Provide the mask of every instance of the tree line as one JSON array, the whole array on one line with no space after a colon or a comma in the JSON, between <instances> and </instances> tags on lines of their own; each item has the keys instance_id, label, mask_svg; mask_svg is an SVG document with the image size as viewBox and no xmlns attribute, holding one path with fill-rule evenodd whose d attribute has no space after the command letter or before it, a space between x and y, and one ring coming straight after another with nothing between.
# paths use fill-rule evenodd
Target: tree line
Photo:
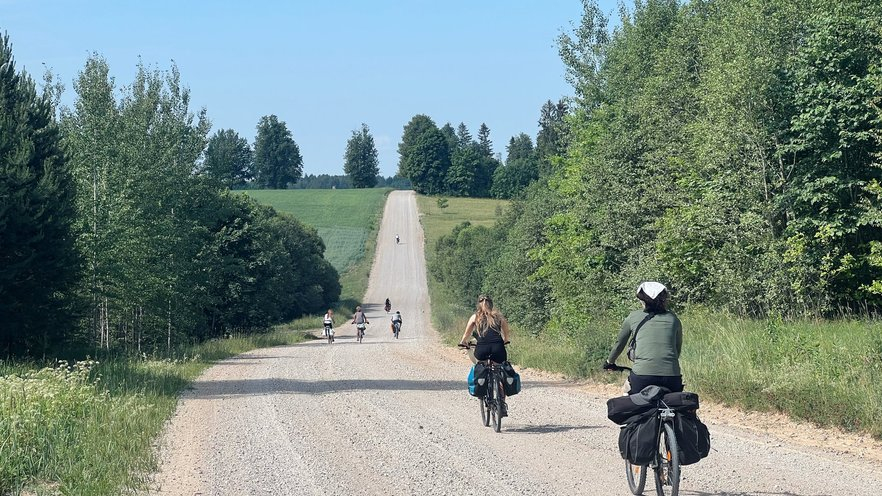
<instances>
[{"instance_id":1,"label":"tree line","mask_svg":"<svg viewBox=\"0 0 882 496\"><path fill-rule=\"evenodd\" d=\"M205 110L191 112L189 91L183 87L176 67L161 72L139 65L133 83L118 88L103 57L91 55L74 83L76 100L71 108L58 106L62 87L48 76L41 95L29 75L16 71L9 36L0 37L0 314L0 350L7 353L41 353L84 346L147 352L237 331L250 331L325 308L339 299L340 285L336 271L323 257L325 246L316 231L293 218L228 190L231 180L249 180L241 171L218 175L220 157L254 161L255 180L274 188L292 183L301 175L302 159L284 124L273 115L261 118L253 157L234 132L220 131L208 139L210 124Z\"/></svg>"},{"instance_id":2,"label":"tree line","mask_svg":"<svg viewBox=\"0 0 882 496\"><path fill-rule=\"evenodd\" d=\"M515 322L533 333L585 344L592 358L600 358L608 344L608 325L631 305L634 289L641 280L657 279L669 285L680 305L700 306L744 316L834 316L858 312L876 314L882 303L882 161L882 4L869 0L824 1L816 0L646 0L622 11L621 24L611 31L606 17L594 1L586 0L580 24L559 38L559 50L576 93L564 121L561 154L551 157L534 183L493 228L462 225L439 242L432 272L467 305L480 290L492 293Z\"/></svg>"},{"instance_id":3,"label":"tree line","mask_svg":"<svg viewBox=\"0 0 882 496\"><path fill-rule=\"evenodd\" d=\"M429 116L422 114L415 115L405 126L398 148L400 158L398 175L408 179L417 192L430 195L446 195L462 197L516 198L532 183L538 179L542 169L547 168L551 157L558 153L563 129L563 119L567 112L567 105L564 100L555 104L549 101L542 108L539 123L541 128L535 147L531 137L523 132L511 138L506 148L506 161L501 161L501 155L495 157L489 129L483 122L478 131L477 139L473 138L466 125L462 122L455 128L449 123L439 128Z\"/></svg>"}]
</instances>

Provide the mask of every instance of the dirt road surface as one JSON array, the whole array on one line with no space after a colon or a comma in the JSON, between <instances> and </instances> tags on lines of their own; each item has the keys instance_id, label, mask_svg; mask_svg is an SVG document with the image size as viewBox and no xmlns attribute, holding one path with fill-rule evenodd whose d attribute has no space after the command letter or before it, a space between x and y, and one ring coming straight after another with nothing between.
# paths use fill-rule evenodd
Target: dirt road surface
<instances>
[{"instance_id":1,"label":"dirt road surface","mask_svg":"<svg viewBox=\"0 0 882 496\"><path fill-rule=\"evenodd\" d=\"M161 441L161 471L155 475L151 493L163 495L478 495L491 494L574 495L579 494L630 495L616 444L618 428L606 419L603 391L543 374L524 372L522 393L510 399L510 413L499 434L481 424L477 400L468 396L464 382L470 363L464 355L439 345L430 324L422 235L414 194L394 191L388 198L379 235L378 248L364 305L371 323L363 343L354 341L354 325L340 325L334 345L321 340L290 346L256 350L222 362L206 371L182 397ZM707 407L714 451L700 464L684 467L680 494L695 496L775 495L782 496L882 494L882 464L872 458L782 441L781 437L733 425ZM405 318L400 339L394 340L389 329L389 317L381 306L388 297Z\"/></svg>"}]
</instances>

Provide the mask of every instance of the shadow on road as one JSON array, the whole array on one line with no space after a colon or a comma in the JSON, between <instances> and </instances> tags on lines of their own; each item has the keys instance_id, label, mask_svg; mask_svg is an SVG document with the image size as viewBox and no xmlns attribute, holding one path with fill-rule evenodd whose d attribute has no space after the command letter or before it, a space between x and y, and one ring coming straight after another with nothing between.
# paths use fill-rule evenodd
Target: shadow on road
<instances>
[{"instance_id":1,"label":"shadow on road","mask_svg":"<svg viewBox=\"0 0 882 496\"><path fill-rule=\"evenodd\" d=\"M350 391L460 391L467 395L466 381L366 379L305 380L272 378L263 379L245 379L213 381L209 380L196 380L188 396L200 399L223 397L276 394L295 394L324 395ZM545 383L531 383L531 387L538 387Z\"/></svg>"},{"instance_id":2,"label":"shadow on road","mask_svg":"<svg viewBox=\"0 0 882 496\"><path fill-rule=\"evenodd\" d=\"M564 432L580 430L604 428L602 426L592 425L556 425L550 424L548 425L538 425L514 427L506 427L506 432L543 434L552 433Z\"/></svg>"},{"instance_id":3,"label":"shadow on road","mask_svg":"<svg viewBox=\"0 0 882 496\"><path fill-rule=\"evenodd\" d=\"M740 492L731 492L727 491L719 492L690 491L680 489L679 494L686 496L809 496L803 493L795 493L787 491L779 492L758 491ZM830 494L820 494L816 496L833 496Z\"/></svg>"}]
</instances>

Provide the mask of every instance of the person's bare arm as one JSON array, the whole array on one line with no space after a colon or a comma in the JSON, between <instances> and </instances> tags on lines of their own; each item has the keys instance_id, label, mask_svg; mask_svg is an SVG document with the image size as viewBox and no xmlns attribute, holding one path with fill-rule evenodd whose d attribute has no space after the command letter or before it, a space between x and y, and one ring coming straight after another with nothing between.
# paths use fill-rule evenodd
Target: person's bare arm
<instances>
[{"instance_id":1,"label":"person's bare arm","mask_svg":"<svg viewBox=\"0 0 882 496\"><path fill-rule=\"evenodd\" d=\"M464 333L460 341L460 345L465 345L470 336L475 326L476 315L475 317L474 313L470 318L468 322Z\"/></svg>"}]
</instances>

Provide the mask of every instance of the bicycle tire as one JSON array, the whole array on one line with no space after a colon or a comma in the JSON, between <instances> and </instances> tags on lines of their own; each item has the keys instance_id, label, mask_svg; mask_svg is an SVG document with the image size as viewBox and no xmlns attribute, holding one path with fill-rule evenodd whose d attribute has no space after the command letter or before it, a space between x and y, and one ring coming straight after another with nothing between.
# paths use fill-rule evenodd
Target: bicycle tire
<instances>
[{"instance_id":1,"label":"bicycle tire","mask_svg":"<svg viewBox=\"0 0 882 496\"><path fill-rule=\"evenodd\" d=\"M660 434L659 438L658 461L654 474L656 489L657 496L678 496L679 492L680 472L680 468L678 444L673 428L670 422L663 422L663 430ZM665 487L670 487L667 493Z\"/></svg>"},{"instance_id":2,"label":"bicycle tire","mask_svg":"<svg viewBox=\"0 0 882 496\"><path fill-rule=\"evenodd\" d=\"M333 335L331 333L327 333L328 341L329 345L330 344L333 342Z\"/></svg>"},{"instance_id":3,"label":"bicycle tire","mask_svg":"<svg viewBox=\"0 0 882 496\"><path fill-rule=\"evenodd\" d=\"M626 476L630 490L633 495L642 495L645 487L646 477L648 466L633 465L627 460L625 460Z\"/></svg>"},{"instance_id":4,"label":"bicycle tire","mask_svg":"<svg viewBox=\"0 0 882 496\"><path fill-rule=\"evenodd\" d=\"M503 408L502 404L504 395L503 392L503 384L497 377L494 381L493 386L495 390L493 406L494 422L494 429L497 433L501 431L502 417L502 412Z\"/></svg>"},{"instance_id":5,"label":"bicycle tire","mask_svg":"<svg viewBox=\"0 0 882 496\"><path fill-rule=\"evenodd\" d=\"M484 396L479 398L478 397L480 409L481 407L482 422L485 427L490 425L490 411L486 396Z\"/></svg>"}]
</instances>

